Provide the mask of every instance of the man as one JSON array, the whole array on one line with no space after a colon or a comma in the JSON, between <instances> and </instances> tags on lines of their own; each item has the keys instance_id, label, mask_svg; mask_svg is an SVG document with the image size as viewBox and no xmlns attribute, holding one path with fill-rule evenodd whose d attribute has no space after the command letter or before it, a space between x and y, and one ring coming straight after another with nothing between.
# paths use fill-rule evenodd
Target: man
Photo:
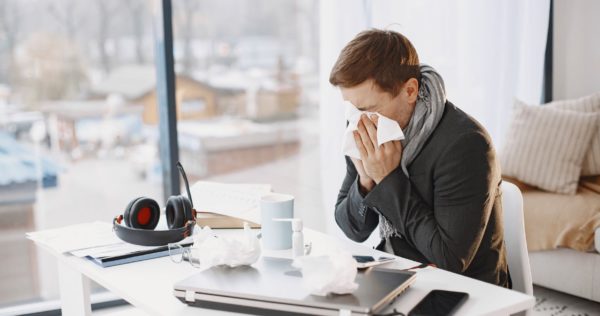
<instances>
[{"instance_id":1,"label":"man","mask_svg":"<svg viewBox=\"0 0 600 316\"><path fill-rule=\"evenodd\" d=\"M342 51L330 74L330 84L340 87L344 100L349 101L360 111L373 112L397 121L405 135L405 140L388 142L377 147L377 115L362 114L353 137L360 154L360 160L346 156L347 172L336 203L335 218L338 225L349 239L360 242L366 240L379 223L382 240L378 248L394 254L505 287L511 287L505 253L500 192L501 174L490 137L481 125L446 99L443 81L434 68L419 64L418 55L409 40L397 32L372 29L358 34Z\"/></svg>"}]
</instances>

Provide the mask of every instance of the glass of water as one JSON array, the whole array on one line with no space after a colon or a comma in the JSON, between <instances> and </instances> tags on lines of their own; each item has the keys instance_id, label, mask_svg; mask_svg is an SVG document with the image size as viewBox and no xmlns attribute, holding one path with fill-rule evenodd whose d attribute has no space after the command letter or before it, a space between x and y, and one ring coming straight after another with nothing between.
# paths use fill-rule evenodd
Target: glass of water
<instances>
[{"instance_id":1,"label":"glass of water","mask_svg":"<svg viewBox=\"0 0 600 316\"><path fill-rule=\"evenodd\" d=\"M180 244L174 243L170 243L168 246L169 256L171 260L175 263L180 263L183 261L189 261L190 265L196 268L200 268L200 262L199 257L197 254L197 249L190 247L184 247Z\"/></svg>"}]
</instances>

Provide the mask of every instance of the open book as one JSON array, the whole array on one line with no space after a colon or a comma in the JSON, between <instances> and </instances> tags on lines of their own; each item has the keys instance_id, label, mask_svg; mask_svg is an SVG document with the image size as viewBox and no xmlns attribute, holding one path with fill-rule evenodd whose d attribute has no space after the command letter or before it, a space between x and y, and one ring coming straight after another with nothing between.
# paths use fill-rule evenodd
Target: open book
<instances>
[{"instance_id":1,"label":"open book","mask_svg":"<svg viewBox=\"0 0 600 316\"><path fill-rule=\"evenodd\" d=\"M260 198L264 195L270 193L272 189L270 184L232 184L204 181L199 181L193 185L190 189L195 209L199 212L197 216L197 223L201 226L208 226L212 228L234 228L243 227L243 222L246 221L253 227L258 227L260 223Z\"/></svg>"}]
</instances>

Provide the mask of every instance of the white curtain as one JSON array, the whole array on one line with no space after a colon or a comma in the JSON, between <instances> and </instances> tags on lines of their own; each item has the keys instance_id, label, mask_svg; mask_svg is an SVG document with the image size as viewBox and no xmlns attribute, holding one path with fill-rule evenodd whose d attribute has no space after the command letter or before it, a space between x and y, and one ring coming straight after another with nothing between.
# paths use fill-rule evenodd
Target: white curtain
<instances>
[{"instance_id":1,"label":"white curtain","mask_svg":"<svg viewBox=\"0 0 600 316\"><path fill-rule=\"evenodd\" d=\"M426 63L437 69L445 80L449 100L482 123L492 136L497 150L500 149L509 120L514 97L536 105L541 101L544 57L549 15L549 0L467 1L405 1L329 0L321 1L320 22L320 68L321 162L324 207L327 211L327 228L329 233L341 235L333 217L334 204L345 172L345 165L341 151L342 134L345 126L343 104L339 91L328 83L329 73L340 51L358 32L371 27L395 30L407 36L416 48L422 63Z\"/></svg>"}]
</instances>

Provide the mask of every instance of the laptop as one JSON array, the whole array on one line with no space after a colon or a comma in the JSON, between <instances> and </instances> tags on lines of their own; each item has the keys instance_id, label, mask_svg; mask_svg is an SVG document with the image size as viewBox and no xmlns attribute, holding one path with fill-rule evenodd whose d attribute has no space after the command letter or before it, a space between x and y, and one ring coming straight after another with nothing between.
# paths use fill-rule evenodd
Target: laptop
<instances>
[{"instance_id":1,"label":"laptop","mask_svg":"<svg viewBox=\"0 0 600 316\"><path fill-rule=\"evenodd\" d=\"M179 282L174 285L174 295L185 304L199 307L262 315L340 315L341 311L351 314L366 315L381 311L414 282L416 273L408 271L401 271L376 267L357 274L356 281L360 286L352 294L320 296L312 295L302 287L302 276L299 270L291 266L293 260L281 258L262 257L255 265L232 268L220 266L208 269Z\"/></svg>"}]
</instances>

